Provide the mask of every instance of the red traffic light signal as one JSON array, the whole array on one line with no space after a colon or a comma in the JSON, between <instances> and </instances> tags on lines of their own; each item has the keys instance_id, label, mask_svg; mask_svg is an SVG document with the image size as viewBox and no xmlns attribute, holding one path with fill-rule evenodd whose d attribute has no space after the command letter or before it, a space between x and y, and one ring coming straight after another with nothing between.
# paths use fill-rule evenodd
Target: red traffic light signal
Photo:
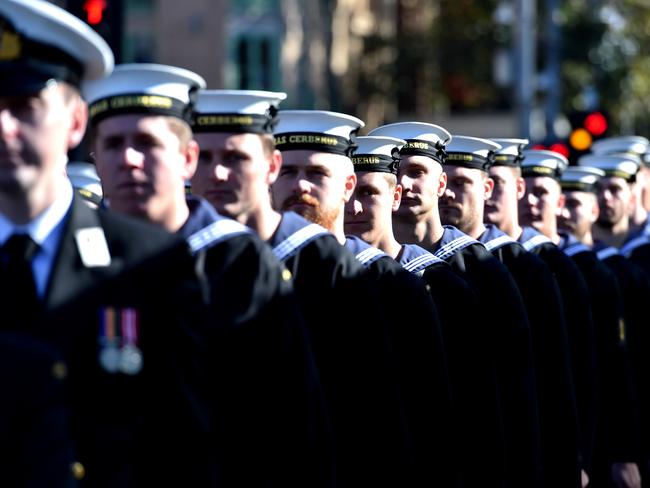
<instances>
[{"instance_id":1,"label":"red traffic light signal","mask_svg":"<svg viewBox=\"0 0 650 488\"><path fill-rule=\"evenodd\" d=\"M538 150L549 150L560 154L568 158L570 151L569 147L565 143L561 142L557 142L549 145L546 145L538 143L531 146L531 149Z\"/></svg>"},{"instance_id":2,"label":"red traffic light signal","mask_svg":"<svg viewBox=\"0 0 650 488\"><path fill-rule=\"evenodd\" d=\"M606 118L602 113L598 112L593 112L586 116L584 121L584 125L585 129L595 136L599 136L605 133L608 127L608 122Z\"/></svg>"},{"instance_id":3,"label":"red traffic light signal","mask_svg":"<svg viewBox=\"0 0 650 488\"><path fill-rule=\"evenodd\" d=\"M100 24L103 20L104 12L107 7L106 0L85 0L83 5L83 9L86 13L86 20L88 24L92 25L96 25Z\"/></svg>"}]
</instances>

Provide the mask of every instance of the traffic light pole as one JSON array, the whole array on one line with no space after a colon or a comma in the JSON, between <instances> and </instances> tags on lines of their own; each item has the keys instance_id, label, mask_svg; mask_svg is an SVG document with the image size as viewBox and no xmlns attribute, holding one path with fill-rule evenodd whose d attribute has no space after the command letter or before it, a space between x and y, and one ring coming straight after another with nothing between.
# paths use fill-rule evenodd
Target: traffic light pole
<instances>
[{"instance_id":1,"label":"traffic light pole","mask_svg":"<svg viewBox=\"0 0 650 488\"><path fill-rule=\"evenodd\" d=\"M558 137L555 133L555 122L560 112L562 91L560 82L561 72L560 66L561 38L560 28L555 20L556 11L559 7L558 0L545 0L546 10L546 32L545 67L547 82L547 88L545 96L545 106L547 137L554 140Z\"/></svg>"},{"instance_id":2,"label":"traffic light pole","mask_svg":"<svg viewBox=\"0 0 650 488\"><path fill-rule=\"evenodd\" d=\"M535 87L536 51L536 0L517 0L516 5L515 65L516 73L516 93L517 97L516 104L518 116L519 133L520 137L530 138L530 118L534 103Z\"/></svg>"}]
</instances>

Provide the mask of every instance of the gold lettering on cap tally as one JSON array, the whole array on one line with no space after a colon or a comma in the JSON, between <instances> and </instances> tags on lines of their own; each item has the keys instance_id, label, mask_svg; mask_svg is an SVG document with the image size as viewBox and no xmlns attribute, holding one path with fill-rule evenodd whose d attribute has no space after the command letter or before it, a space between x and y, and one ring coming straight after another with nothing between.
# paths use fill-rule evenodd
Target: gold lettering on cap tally
<instances>
[{"instance_id":1,"label":"gold lettering on cap tally","mask_svg":"<svg viewBox=\"0 0 650 488\"><path fill-rule=\"evenodd\" d=\"M353 156L352 159L353 164L357 165L372 164L378 164L381 162L380 161L379 157L373 156Z\"/></svg>"}]
</instances>

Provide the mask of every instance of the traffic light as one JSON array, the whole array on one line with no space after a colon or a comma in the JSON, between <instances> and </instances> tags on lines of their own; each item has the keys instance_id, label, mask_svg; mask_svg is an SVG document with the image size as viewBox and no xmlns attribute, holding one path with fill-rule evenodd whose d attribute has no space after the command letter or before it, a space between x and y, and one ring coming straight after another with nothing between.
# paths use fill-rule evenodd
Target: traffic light
<instances>
[{"instance_id":1,"label":"traffic light","mask_svg":"<svg viewBox=\"0 0 650 488\"><path fill-rule=\"evenodd\" d=\"M104 12L107 6L106 0L85 0L82 6L83 9L86 13L86 22L93 26L99 25L103 20L104 16Z\"/></svg>"},{"instance_id":2,"label":"traffic light","mask_svg":"<svg viewBox=\"0 0 650 488\"><path fill-rule=\"evenodd\" d=\"M121 62L121 49L123 29L123 0L67 0L67 10L87 23L99 34L104 38L111 48L114 54L117 63Z\"/></svg>"},{"instance_id":3,"label":"traffic light","mask_svg":"<svg viewBox=\"0 0 650 488\"><path fill-rule=\"evenodd\" d=\"M609 123L607 115L601 111L593 111L589 112L581 111L577 111L569 114L569 120L572 128L568 139L570 151L569 158L570 162L575 163L578 158L589 151L594 141L605 136L609 127Z\"/></svg>"},{"instance_id":4,"label":"traffic light","mask_svg":"<svg viewBox=\"0 0 650 488\"><path fill-rule=\"evenodd\" d=\"M531 146L532 149L547 150L553 151L558 153L568 158L570 153L569 147L566 143L562 142L555 142L550 144L544 145L546 144L535 144Z\"/></svg>"}]
</instances>

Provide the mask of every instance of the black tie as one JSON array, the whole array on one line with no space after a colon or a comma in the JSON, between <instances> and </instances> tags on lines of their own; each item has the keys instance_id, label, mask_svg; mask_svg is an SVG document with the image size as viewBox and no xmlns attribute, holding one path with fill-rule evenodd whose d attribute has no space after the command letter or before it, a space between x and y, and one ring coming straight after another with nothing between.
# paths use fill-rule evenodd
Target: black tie
<instances>
[{"instance_id":1,"label":"black tie","mask_svg":"<svg viewBox=\"0 0 650 488\"><path fill-rule=\"evenodd\" d=\"M1 295L0 324L5 328L27 330L32 328L39 313L40 306L31 265L31 261L38 250L38 245L26 234L13 234L1 248L2 263Z\"/></svg>"}]
</instances>

